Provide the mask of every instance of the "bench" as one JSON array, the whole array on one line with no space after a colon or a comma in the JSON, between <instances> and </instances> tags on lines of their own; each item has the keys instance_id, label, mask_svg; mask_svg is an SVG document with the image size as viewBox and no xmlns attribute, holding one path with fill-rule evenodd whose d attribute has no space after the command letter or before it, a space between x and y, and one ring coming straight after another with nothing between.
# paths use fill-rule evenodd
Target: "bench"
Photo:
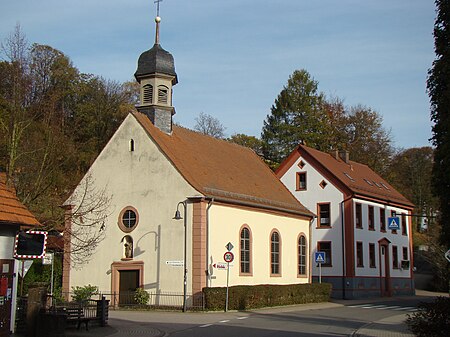
<instances>
[{"instance_id":1,"label":"bench","mask_svg":"<svg viewBox=\"0 0 450 337\"><path fill-rule=\"evenodd\" d=\"M63 311L67 316L67 322L77 322L77 328L79 331L81 326L84 322L86 330L89 330L88 325L89 327L89 321L100 320L100 319L97 315L97 308L96 304L93 305L89 303L79 304L81 303L69 303L68 305L64 306Z\"/></svg>"}]
</instances>

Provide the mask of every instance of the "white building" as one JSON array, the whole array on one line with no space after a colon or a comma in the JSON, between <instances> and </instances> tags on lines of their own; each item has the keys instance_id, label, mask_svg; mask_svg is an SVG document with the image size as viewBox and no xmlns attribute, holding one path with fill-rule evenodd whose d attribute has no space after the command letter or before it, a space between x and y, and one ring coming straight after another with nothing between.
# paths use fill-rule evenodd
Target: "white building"
<instances>
[{"instance_id":1,"label":"white building","mask_svg":"<svg viewBox=\"0 0 450 337\"><path fill-rule=\"evenodd\" d=\"M372 296L387 296L414 293L412 253L411 213L414 205L404 197L382 178L365 165L350 161L348 152L343 151L327 154L300 144L281 165L276 174L296 198L317 215L312 227L312 238L311 261L314 261L315 251L325 251L327 260L321 265L322 281L332 283L334 297L343 298L356 298ZM389 230L388 219L395 215L400 216L400 230ZM312 270L314 280L318 279L319 269L315 263Z\"/></svg>"},{"instance_id":2,"label":"white building","mask_svg":"<svg viewBox=\"0 0 450 337\"><path fill-rule=\"evenodd\" d=\"M156 294L174 292L179 294L184 291L184 261L187 274L186 285L188 294L196 295L206 286L226 286L226 272L224 268L225 244L232 242L235 260L231 263L229 285L283 284L306 283L311 280L307 261L312 213L299 203L258 156L249 149L173 125L172 87L177 81L173 56L159 46L158 32L154 47L140 55L135 76L141 87L140 104L126 118L90 168L87 174L66 204L69 216L67 226L76 226L70 219L70 212L79 208L86 181L91 181L92 190L103 191L110 197L110 208L104 225L95 230L104 230L105 238L96 249L91 259L82 265L74 266L70 264L71 257L68 252L65 257L63 288L69 292L72 286L96 285L105 293L123 293L140 287ZM66 240L66 251L70 252L77 239ZM184 219L174 219L175 210ZM113 298L113 305L122 300Z\"/></svg>"}]
</instances>

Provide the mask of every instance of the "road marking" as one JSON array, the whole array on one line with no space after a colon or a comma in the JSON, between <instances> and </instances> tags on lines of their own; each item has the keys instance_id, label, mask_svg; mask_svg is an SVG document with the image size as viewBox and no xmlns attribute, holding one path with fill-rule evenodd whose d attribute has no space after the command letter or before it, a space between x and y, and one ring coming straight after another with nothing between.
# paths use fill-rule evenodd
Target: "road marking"
<instances>
[{"instance_id":1,"label":"road marking","mask_svg":"<svg viewBox=\"0 0 450 337\"><path fill-rule=\"evenodd\" d=\"M205 328L208 327L213 325L211 324L206 324L201 326L199 327L201 328Z\"/></svg>"},{"instance_id":2,"label":"road marking","mask_svg":"<svg viewBox=\"0 0 450 337\"><path fill-rule=\"evenodd\" d=\"M219 323L226 323L230 321L231 320L221 320L223 321L219 321Z\"/></svg>"},{"instance_id":3,"label":"road marking","mask_svg":"<svg viewBox=\"0 0 450 337\"><path fill-rule=\"evenodd\" d=\"M384 310L403 311L407 311L412 312L417 311L417 307L403 307L396 305L379 305L365 304L362 304L358 305L352 305L347 307L356 308L373 309Z\"/></svg>"},{"instance_id":4,"label":"road marking","mask_svg":"<svg viewBox=\"0 0 450 337\"><path fill-rule=\"evenodd\" d=\"M246 319L249 317L247 316L243 317L239 317L236 319L241 320Z\"/></svg>"}]
</instances>

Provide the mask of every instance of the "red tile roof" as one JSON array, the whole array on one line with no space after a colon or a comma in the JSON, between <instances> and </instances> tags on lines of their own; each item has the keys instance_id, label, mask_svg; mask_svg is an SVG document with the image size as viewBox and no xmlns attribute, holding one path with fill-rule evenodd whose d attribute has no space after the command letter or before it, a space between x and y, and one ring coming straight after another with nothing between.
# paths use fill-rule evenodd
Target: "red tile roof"
<instances>
[{"instance_id":1,"label":"red tile roof","mask_svg":"<svg viewBox=\"0 0 450 337\"><path fill-rule=\"evenodd\" d=\"M217 200L232 203L240 203L260 208L286 212L308 217L313 217L312 213L301 204L297 200L280 181L265 163L250 149L222 140L218 139L175 125L171 135L162 132L151 123L147 116L139 112L132 112L133 115L189 184L206 197L213 197Z\"/></svg>"},{"instance_id":2,"label":"red tile roof","mask_svg":"<svg viewBox=\"0 0 450 337\"><path fill-rule=\"evenodd\" d=\"M381 201L413 208L413 204L385 180L366 165L352 161L345 162L341 159L334 156L300 144L280 166L276 173L280 178L301 156L317 168L325 178L335 183L337 187L351 195L358 197L376 199Z\"/></svg>"},{"instance_id":3,"label":"red tile roof","mask_svg":"<svg viewBox=\"0 0 450 337\"><path fill-rule=\"evenodd\" d=\"M5 225L37 226L40 225L38 221L32 214L18 199L15 192L14 188L7 186L6 181L6 174L1 172L0 173L0 224Z\"/></svg>"}]
</instances>

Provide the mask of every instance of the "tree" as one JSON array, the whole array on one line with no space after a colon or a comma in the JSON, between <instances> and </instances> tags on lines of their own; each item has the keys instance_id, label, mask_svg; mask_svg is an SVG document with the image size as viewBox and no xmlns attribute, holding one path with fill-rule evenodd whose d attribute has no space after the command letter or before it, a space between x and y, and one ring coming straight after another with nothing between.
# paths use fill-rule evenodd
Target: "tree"
<instances>
[{"instance_id":1,"label":"tree","mask_svg":"<svg viewBox=\"0 0 450 337\"><path fill-rule=\"evenodd\" d=\"M322 106L324 99L323 94L318 92L318 82L314 80L306 70L296 70L289 78L287 84L280 93L271 109L271 113L267 116L263 126L261 138L264 145L263 150L265 159L274 163L279 163L290 154L297 145L302 141L312 147L322 150L328 150L328 142L326 136L328 133L328 126L326 122L326 115L323 113Z\"/></svg>"},{"instance_id":2,"label":"tree","mask_svg":"<svg viewBox=\"0 0 450 337\"><path fill-rule=\"evenodd\" d=\"M261 140L258 138L254 136L250 136L243 134L235 134L226 140L228 141L251 149L257 154L262 157L262 148L263 144Z\"/></svg>"},{"instance_id":3,"label":"tree","mask_svg":"<svg viewBox=\"0 0 450 337\"><path fill-rule=\"evenodd\" d=\"M434 28L435 48L436 58L428 74L427 88L431 104L431 119L434 124L432 127L432 142L435 147L434 163L433 170L433 190L440 201L440 214L441 232L440 239L442 244L447 247L450 247L450 145L450 0L435 0L437 11L437 15Z\"/></svg>"},{"instance_id":4,"label":"tree","mask_svg":"<svg viewBox=\"0 0 450 337\"><path fill-rule=\"evenodd\" d=\"M392 140L389 132L384 129L382 125L383 118L375 111L370 108L360 105L358 105L350 108L346 115L346 124L344 129L346 134L346 144L345 148L350 151L350 156L352 160L365 164L381 175L385 175L389 166L394 151L392 145Z\"/></svg>"},{"instance_id":5,"label":"tree","mask_svg":"<svg viewBox=\"0 0 450 337\"><path fill-rule=\"evenodd\" d=\"M195 118L196 123L193 129L206 135L221 139L225 138L225 131L226 129L221 123L218 119L210 115L201 112L198 117Z\"/></svg>"}]
</instances>

